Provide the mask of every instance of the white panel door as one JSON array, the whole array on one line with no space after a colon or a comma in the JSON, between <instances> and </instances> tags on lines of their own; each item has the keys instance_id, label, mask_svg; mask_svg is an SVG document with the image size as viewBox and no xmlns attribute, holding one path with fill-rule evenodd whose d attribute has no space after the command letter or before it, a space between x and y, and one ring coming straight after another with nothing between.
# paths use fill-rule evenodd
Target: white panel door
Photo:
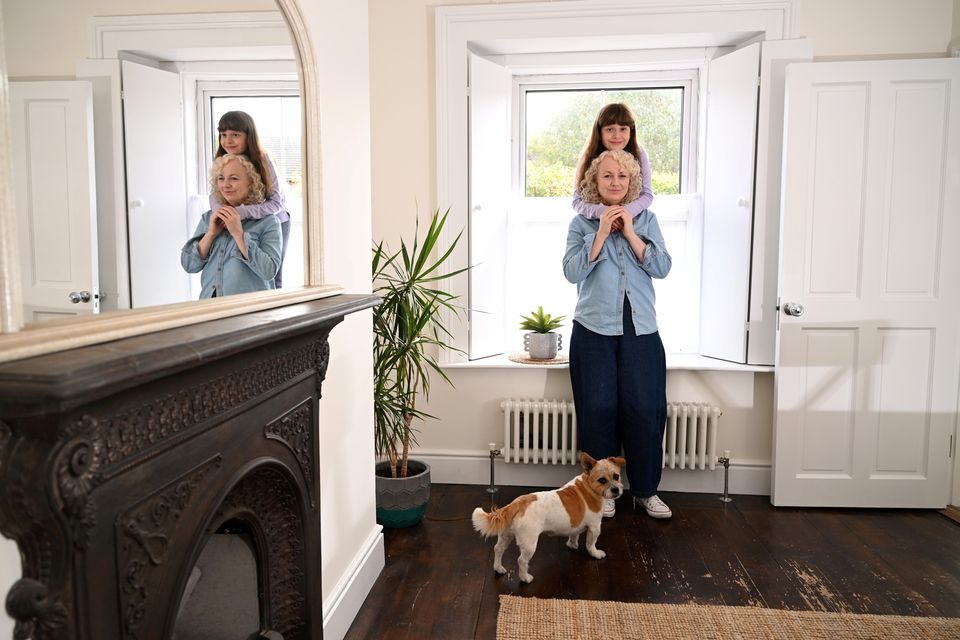
<instances>
[{"instance_id":1,"label":"white panel door","mask_svg":"<svg viewBox=\"0 0 960 640\"><path fill-rule=\"evenodd\" d=\"M750 269L760 45L756 43L710 61L708 74L704 180L704 234L701 291L701 339L700 352L704 355L741 363L746 362L747 342L747 321Z\"/></svg>"},{"instance_id":2,"label":"white panel door","mask_svg":"<svg viewBox=\"0 0 960 640\"><path fill-rule=\"evenodd\" d=\"M472 267L469 273L469 359L475 359L503 353L505 340L506 243L507 231L507 209L510 186L510 96L511 76L505 68L471 53L469 73L469 204L470 208L469 249L469 263Z\"/></svg>"},{"instance_id":3,"label":"white panel door","mask_svg":"<svg viewBox=\"0 0 960 640\"><path fill-rule=\"evenodd\" d=\"M781 309L776 380L773 499L774 505L880 507L944 507L948 502L950 486L950 443L956 421L960 340L960 253L953 247L960 234L960 59L797 64L788 67L780 283ZM796 303L803 306L802 316L786 315Z\"/></svg>"},{"instance_id":4,"label":"white panel door","mask_svg":"<svg viewBox=\"0 0 960 640\"><path fill-rule=\"evenodd\" d=\"M98 312L99 286L97 268L96 203L93 135L92 92L89 83L80 81L10 82L10 106L14 183L25 321L30 323Z\"/></svg>"},{"instance_id":5,"label":"white panel door","mask_svg":"<svg viewBox=\"0 0 960 640\"><path fill-rule=\"evenodd\" d=\"M125 159L126 165L131 304L135 308L184 301L190 299L190 281L180 264L180 250L194 229L188 228L183 125L180 78L177 74L123 60L122 66Z\"/></svg>"}]
</instances>

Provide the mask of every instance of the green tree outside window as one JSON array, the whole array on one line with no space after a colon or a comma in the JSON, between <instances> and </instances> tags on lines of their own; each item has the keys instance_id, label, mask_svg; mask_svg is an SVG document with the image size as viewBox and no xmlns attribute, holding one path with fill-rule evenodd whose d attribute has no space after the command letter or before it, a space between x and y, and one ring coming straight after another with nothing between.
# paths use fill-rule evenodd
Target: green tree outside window
<instances>
[{"instance_id":1,"label":"green tree outside window","mask_svg":"<svg viewBox=\"0 0 960 640\"><path fill-rule=\"evenodd\" d=\"M651 166L652 187L655 194L675 194L680 192L680 174L683 88L646 89L608 91L604 90L540 91L527 93L526 197L566 197L572 194L577 161L599 110L608 103L621 102L628 104L637 116L638 141L647 151Z\"/></svg>"}]
</instances>

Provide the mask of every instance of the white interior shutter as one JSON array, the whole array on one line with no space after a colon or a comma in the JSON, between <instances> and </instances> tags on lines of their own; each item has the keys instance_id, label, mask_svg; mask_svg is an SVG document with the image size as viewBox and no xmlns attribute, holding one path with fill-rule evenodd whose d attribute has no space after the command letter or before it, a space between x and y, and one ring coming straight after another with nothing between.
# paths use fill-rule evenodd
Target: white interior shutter
<instances>
[{"instance_id":1,"label":"white interior shutter","mask_svg":"<svg viewBox=\"0 0 960 640\"><path fill-rule=\"evenodd\" d=\"M788 63L797 61L804 62L812 59L813 42L805 39L764 41L761 48L759 105L758 114L755 193L754 200L752 254L748 315L747 364L771 365L775 362L779 236L780 225L785 71Z\"/></svg>"},{"instance_id":2,"label":"white interior shutter","mask_svg":"<svg viewBox=\"0 0 960 640\"><path fill-rule=\"evenodd\" d=\"M503 353L505 342L505 318L507 205L509 198L511 161L510 156L510 101L511 77L507 69L481 57L470 54L469 86L469 263L472 267L469 274L469 359L475 359Z\"/></svg>"},{"instance_id":3,"label":"white interior shutter","mask_svg":"<svg viewBox=\"0 0 960 640\"><path fill-rule=\"evenodd\" d=\"M741 363L746 361L746 335L750 271L760 45L755 43L711 61L708 69L704 191L704 232L701 291L701 331L700 352L704 355Z\"/></svg>"}]
</instances>

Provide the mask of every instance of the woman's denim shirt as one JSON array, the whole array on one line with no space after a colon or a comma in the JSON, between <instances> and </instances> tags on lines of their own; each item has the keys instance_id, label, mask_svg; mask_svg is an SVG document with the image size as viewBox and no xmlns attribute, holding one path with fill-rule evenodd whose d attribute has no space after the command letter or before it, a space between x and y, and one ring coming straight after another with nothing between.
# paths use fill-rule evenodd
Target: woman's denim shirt
<instances>
[{"instance_id":1,"label":"woman's denim shirt","mask_svg":"<svg viewBox=\"0 0 960 640\"><path fill-rule=\"evenodd\" d=\"M183 246L181 254L181 265L187 273L201 272L201 299L270 289L274 288L273 279L278 271L281 260L281 226L275 214L258 219L241 220L248 259L244 258L230 233L225 229L216 237L210 249L206 260L201 259L198 249L199 241L207 231L212 212L208 211L201 217L194 235Z\"/></svg>"},{"instance_id":2,"label":"woman's denim shirt","mask_svg":"<svg viewBox=\"0 0 960 640\"><path fill-rule=\"evenodd\" d=\"M599 220L591 220L575 214L569 225L566 250L563 260L563 272L568 281L577 284L578 298L574 319L586 328L598 334L611 336L623 334L623 303L625 295L631 303L635 335L651 334L657 330L654 289L652 278L664 278L671 270L672 260L665 246L664 239L655 215L647 209L633 220L634 231L647 244L643 262L638 261L629 243L620 232L610 232L596 261L588 262L590 251L599 227Z\"/></svg>"}]
</instances>

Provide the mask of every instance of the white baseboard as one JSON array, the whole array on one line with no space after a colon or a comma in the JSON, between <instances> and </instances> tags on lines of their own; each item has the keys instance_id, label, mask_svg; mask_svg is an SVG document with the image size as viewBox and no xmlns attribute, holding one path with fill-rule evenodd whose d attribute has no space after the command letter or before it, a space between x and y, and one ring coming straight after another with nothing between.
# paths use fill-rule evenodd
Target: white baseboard
<instances>
[{"instance_id":1,"label":"white baseboard","mask_svg":"<svg viewBox=\"0 0 960 640\"><path fill-rule=\"evenodd\" d=\"M490 485L490 465L489 456L470 452L456 452L419 450L410 455L431 465L431 482ZM580 472L579 465L562 465L523 463L505 463L500 457L494 460L494 476L496 486L507 486L557 487L563 484ZM660 486L661 491L722 494L724 470L720 465L714 470L694 470L664 469ZM771 465L765 462L743 461L732 460L729 471L729 493L747 495L770 495L771 483Z\"/></svg>"},{"instance_id":2,"label":"white baseboard","mask_svg":"<svg viewBox=\"0 0 960 640\"><path fill-rule=\"evenodd\" d=\"M382 529L381 525L377 525L356 557L351 570L347 571L323 605L323 637L328 640L340 640L344 638L371 589L385 566L385 553Z\"/></svg>"}]
</instances>

